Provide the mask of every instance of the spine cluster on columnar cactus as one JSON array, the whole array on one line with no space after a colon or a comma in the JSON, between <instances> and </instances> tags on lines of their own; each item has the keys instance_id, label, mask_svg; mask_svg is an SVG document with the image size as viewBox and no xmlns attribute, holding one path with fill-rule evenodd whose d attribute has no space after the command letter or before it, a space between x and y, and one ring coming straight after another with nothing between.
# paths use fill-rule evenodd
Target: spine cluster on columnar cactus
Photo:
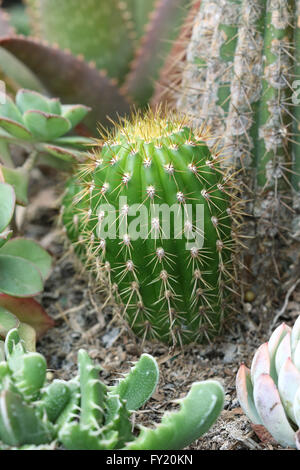
<instances>
[{"instance_id":1,"label":"spine cluster on columnar cactus","mask_svg":"<svg viewBox=\"0 0 300 470\"><path fill-rule=\"evenodd\" d=\"M178 401L181 407L177 411L166 413L161 423L153 429L142 427L139 436L135 437L132 432L131 413L143 406L153 393L158 383L159 375L158 365L152 356L144 354L129 372L115 385L107 386L101 382L99 376L100 368L95 366L85 351L81 349L78 354L79 375L69 381L57 380L49 383L46 379L46 362L44 357L37 353L27 351L16 329L11 329L7 336L5 343L0 342L0 448L27 449L54 449L58 444L66 449L81 450L98 450L121 449L133 450L162 449L179 449L188 445L209 429L221 412L224 400L224 390L218 382L212 380L194 383L186 397Z\"/></svg>"},{"instance_id":2,"label":"spine cluster on columnar cactus","mask_svg":"<svg viewBox=\"0 0 300 470\"><path fill-rule=\"evenodd\" d=\"M169 343L184 343L208 339L220 332L228 306L227 301L232 288L234 273L232 261L233 233L236 218L230 205L229 191L233 191L234 184L230 172L221 170L222 152L209 151L205 141L208 136L204 129L193 132L184 119L174 115L149 112L144 119L139 113L131 122L126 120L101 144L101 149L84 164L68 185L63 204L63 220L69 237L80 254L84 264L92 268L98 276L106 277L115 296L122 304L124 314L134 332L145 338L156 338Z\"/></svg>"},{"instance_id":3,"label":"spine cluster on columnar cactus","mask_svg":"<svg viewBox=\"0 0 300 470\"><path fill-rule=\"evenodd\" d=\"M242 363L237 375L236 383L238 399L245 413L254 424L264 425L270 433L281 445L300 448L300 435L296 432L300 425L300 316L295 323L292 329L283 323L273 332L268 342L261 345L254 356L250 370Z\"/></svg>"},{"instance_id":4,"label":"spine cluster on columnar cactus","mask_svg":"<svg viewBox=\"0 0 300 470\"><path fill-rule=\"evenodd\" d=\"M187 51L187 60L178 105L179 109L188 113L199 123L206 119L210 123L215 134L221 136L235 165L248 169L245 183L254 191L255 199L254 215L260 220L256 232L264 237L267 233L272 236L283 232L293 217L295 234L300 220L287 207L294 197L294 209L300 208L300 140L299 123L300 109L298 97L300 70L300 54L299 50L300 32L299 26L300 2L293 0L203 0L195 24L190 44Z\"/></svg>"}]
</instances>

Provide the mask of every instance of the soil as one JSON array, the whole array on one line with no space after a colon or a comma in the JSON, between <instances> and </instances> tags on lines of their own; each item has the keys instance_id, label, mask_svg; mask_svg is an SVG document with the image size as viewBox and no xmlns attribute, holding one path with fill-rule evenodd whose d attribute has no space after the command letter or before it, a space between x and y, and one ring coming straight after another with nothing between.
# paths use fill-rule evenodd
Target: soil
<instances>
[{"instance_id":1,"label":"soil","mask_svg":"<svg viewBox=\"0 0 300 470\"><path fill-rule=\"evenodd\" d=\"M34 180L31 187L35 189L31 196L31 203L24 218L24 213L19 214L23 234L39 241L54 257L53 271L46 283L44 292L39 298L49 315L55 319L56 325L38 342L37 350L46 356L49 368L54 378L69 378L74 376L77 366L77 353L80 348L86 349L94 360L102 366L101 378L110 385L136 361L142 352L150 353L157 359L160 369L160 380L156 392L143 409L135 414L134 422L149 426L159 421L165 411L175 406L172 400L185 396L193 382L214 378L222 383L226 392L225 409L216 423L207 434L192 444L188 449L223 450L246 450L281 449L273 442L271 437L260 429L253 429L249 421L240 408L235 389L235 378L240 363L244 361L249 368L255 351L259 345L266 341L273 329L283 321L291 325L300 313L299 260L291 264L281 293L277 293L272 315L266 313L265 306L269 299L254 299L250 302L244 302L231 325L222 337L212 344L187 346L182 349L171 349L159 343L145 342L144 344L132 334L122 320L114 315L114 305L100 286L93 286L92 281L69 250L61 230L57 225L56 221L59 210L59 196L62 188L61 181L54 186L54 175L48 172L47 176L37 169L33 173Z\"/></svg>"}]
</instances>

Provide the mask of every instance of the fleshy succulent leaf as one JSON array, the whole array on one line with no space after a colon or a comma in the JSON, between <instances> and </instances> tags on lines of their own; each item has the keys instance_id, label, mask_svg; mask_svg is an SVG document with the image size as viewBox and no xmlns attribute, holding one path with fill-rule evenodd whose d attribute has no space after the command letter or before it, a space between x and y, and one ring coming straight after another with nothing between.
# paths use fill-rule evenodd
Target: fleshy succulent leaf
<instances>
[{"instance_id":1,"label":"fleshy succulent leaf","mask_svg":"<svg viewBox=\"0 0 300 470\"><path fill-rule=\"evenodd\" d=\"M78 362L80 379L81 397L81 408L80 423L83 427L88 426L97 429L98 425L101 425L103 420L104 406L104 399L107 392L105 386L99 381L99 368L93 365L92 361L84 350L80 350L78 353Z\"/></svg>"},{"instance_id":2,"label":"fleshy succulent leaf","mask_svg":"<svg viewBox=\"0 0 300 470\"><path fill-rule=\"evenodd\" d=\"M23 258L4 254L0 254L0 292L17 297L28 297L35 296L43 290L43 284L41 275L37 267L29 261Z\"/></svg>"},{"instance_id":3,"label":"fleshy succulent leaf","mask_svg":"<svg viewBox=\"0 0 300 470\"><path fill-rule=\"evenodd\" d=\"M251 380L251 374L249 369L243 364L242 364L239 369L236 379L237 397L244 412L254 424L261 424L261 421L255 407L253 393L253 386Z\"/></svg>"},{"instance_id":4,"label":"fleshy succulent leaf","mask_svg":"<svg viewBox=\"0 0 300 470\"><path fill-rule=\"evenodd\" d=\"M71 399L71 391L69 386L67 382L62 380L54 380L45 390L40 399L40 404L42 412L45 411L49 420L54 423L69 403Z\"/></svg>"},{"instance_id":5,"label":"fleshy succulent leaf","mask_svg":"<svg viewBox=\"0 0 300 470\"><path fill-rule=\"evenodd\" d=\"M11 329L6 336L5 343L5 352L7 359L15 352L18 351L19 354L24 354L26 353L26 349L24 345L24 343L21 339L17 329Z\"/></svg>"},{"instance_id":6,"label":"fleshy succulent leaf","mask_svg":"<svg viewBox=\"0 0 300 470\"><path fill-rule=\"evenodd\" d=\"M131 69L124 84L124 89L127 94L134 99L134 101L141 105L146 105L153 93L155 80L157 80L159 75L159 71L163 64L165 57L171 49L172 42L178 34L181 25L189 10L188 8L191 4L190 0L161 0L156 3L156 7L152 15L151 20L147 27L147 31L136 54L136 56L131 65ZM150 55L153 60L148 60Z\"/></svg>"},{"instance_id":7,"label":"fleshy succulent leaf","mask_svg":"<svg viewBox=\"0 0 300 470\"><path fill-rule=\"evenodd\" d=\"M37 336L36 331L30 324L24 323L21 322L17 330L21 340L24 342L25 349L29 352L35 352L36 350L36 344Z\"/></svg>"},{"instance_id":8,"label":"fleshy succulent leaf","mask_svg":"<svg viewBox=\"0 0 300 470\"><path fill-rule=\"evenodd\" d=\"M291 334L289 331L284 337L278 347L276 354L275 361L275 365L278 376L279 374L281 369L286 362L287 359L292 357L291 352Z\"/></svg>"},{"instance_id":9,"label":"fleshy succulent leaf","mask_svg":"<svg viewBox=\"0 0 300 470\"><path fill-rule=\"evenodd\" d=\"M50 424L45 425L41 419L35 414L35 410L26 404L19 395L9 390L5 390L0 393L0 403L1 409L5 410L5 413L0 413L0 436L1 440L12 446L20 446L29 442L36 444L42 444L51 441L53 437L53 430Z\"/></svg>"},{"instance_id":10,"label":"fleshy succulent leaf","mask_svg":"<svg viewBox=\"0 0 300 470\"><path fill-rule=\"evenodd\" d=\"M49 113L52 112L50 103L48 99L43 95L37 92L30 90L24 89L20 89L16 95L16 105L23 115L26 111L33 110L38 110L45 113Z\"/></svg>"},{"instance_id":11,"label":"fleshy succulent leaf","mask_svg":"<svg viewBox=\"0 0 300 470\"><path fill-rule=\"evenodd\" d=\"M71 128L71 122L64 118L64 117L42 112L43 111L28 110L30 111L26 111L23 117L25 123L27 127L33 136L41 140L49 141L54 140L60 137L68 132Z\"/></svg>"},{"instance_id":12,"label":"fleshy succulent leaf","mask_svg":"<svg viewBox=\"0 0 300 470\"><path fill-rule=\"evenodd\" d=\"M132 432L132 424L130 420L130 413L127 408L125 400L121 400L118 395L113 395L109 391L108 398L106 404L106 408L105 427L109 430L113 430L118 432L118 441L115 448L120 448L124 446L128 442L134 439Z\"/></svg>"},{"instance_id":13,"label":"fleshy succulent leaf","mask_svg":"<svg viewBox=\"0 0 300 470\"><path fill-rule=\"evenodd\" d=\"M22 116L22 114L11 98L7 95L6 94L5 102L0 104L0 116L6 118L10 119L10 120L18 122L20 124L24 124Z\"/></svg>"},{"instance_id":14,"label":"fleshy succulent leaf","mask_svg":"<svg viewBox=\"0 0 300 470\"><path fill-rule=\"evenodd\" d=\"M164 415L160 424L154 429L141 428L141 432L137 439L125 446L125 450L141 450L150 449L157 450L172 449L177 450L185 447L205 433L217 419L223 407L224 399L224 392L222 387L218 382L211 380L203 382L194 383L186 397L181 400L177 400L180 404L180 410L176 412L169 412Z\"/></svg>"},{"instance_id":15,"label":"fleshy succulent leaf","mask_svg":"<svg viewBox=\"0 0 300 470\"><path fill-rule=\"evenodd\" d=\"M217 418L222 408L224 400L224 391L219 383L211 380L193 384L189 393L184 399L178 400L180 407L179 411L165 414L161 424L153 430L144 428L137 440L132 433L132 426L126 400L120 396L129 396L128 404L135 401L131 397L133 385L137 385L138 398L134 404L139 405L149 393L157 379L157 364L151 356L145 354L130 373L125 381L130 377L130 387L126 386L119 396L117 388L107 387L99 381L99 367L95 365L84 350L80 350L78 354L79 376L69 381L56 380L49 384L46 379L46 362L43 356L34 352L28 352L18 329L14 328L7 333L5 344L0 344L0 438L5 445L14 446L18 449L37 449L33 446L52 443L55 439L67 449L81 450L137 449L178 449L187 445L206 431ZM143 398L139 388L138 378L153 383L147 386ZM146 368L153 376L150 380L145 373Z\"/></svg>"},{"instance_id":16,"label":"fleshy succulent leaf","mask_svg":"<svg viewBox=\"0 0 300 470\"><path fill-rule=\"evenodd\" d=\"M14 384L17 389L26 399L31 400L36 399L39 391L43 386L46 378L46 367L47 367L45 359L41 354L34 352L18 353L20 352L14 349L8 358L8 366L12 374Z\"/></svg>"},{"instance_id":17,"label":"fleshy succulent leaf","mask_svg":"<svg viewBox=\"0 0 300 470\"><path fill-rule=\"evenodd\" d=\"M83 426L78 423L70 423L62 428L59 434L59 438L63 444L66 449L71 450L110 450L115 448L117 444L118 440L118 431L111 431L105 436L101 436L100 432L95 431L91 430L88 426Z\"/></svg>"},{"instance_id":18,"label":"fleshy succulent leaf","mask_svg":"<svg viewBox=\"0 0 300 470\"><path fill-rule=\"evenodd\" d=\"M0 307L0 337L5 338L9 330L16 328L18 328L20 323L16 316L14 315L10 312L2 307Z\"/></svg>"},{"instance_id":19,"label":"fleshy succulent leaf","mask_svg":"<svg viewBox=\"0 0 300 470\"><path fill-rule=\"evenodd\" d=\"M293 413L295 417L295 422L296 422L299 429L300 429L300 389L299 387L295 395L293 407Z\"/></svg>"},{"instance_id":20,"label":"fleshy succulent leaf","mask_svg":"<svg viewBox=\"0 0 300 470\"><path fill-rule=\"evenodd\" d=\"M10 222L13 216L16 201L14 189L10 184L0 183L0 198L1 202L0 209L0 234L6 229Z\"/></svg>"},{"instance_id":21,"label":"fleshy succulent leaf","mask_svg":"<svg viewBox=\"0 0 300 470\"><path fill-rule=\"evenodd\" d=\"M255 404L263 424L276 440L280 444L284 446L295 446L295 433L286 416L276 385L271 377L266 374L261 374L256 380L254 387L254 396Z\"/></svg>"},{"instance_id":22,"label":"fleshy succulent leaf","mask_svg":"<svg viewBox=\"0 0 300 470\"><path fill-rule=\"evenodd\" d=\"M61 147L57 145L47 144L42 144L39 146L39 150L43 152L47 152L48 154L53 156L59 159L64 161L73 163L75 158L75 160L79 160L83 159L85 154L75 150L71 148Z\"/></svg>"},{"instance_id":23,"label":"fleshy succulent leaf","mask_svg":"<svg viewBox=\"0 0 300 470\"><path fill-rule=\"evenodd\" d=\"M268 342L268 348L270 356L270 374L272 378L276 381L277 377L277 373L275 364L275 360L278 347L284 337L287 333L291 331L291 330L292 329L285 324L283 323L277 327L272 334Z\"/></svg>"},{"instance_id":24,"label":"fleshy succulent leaf","mask_svg":"<svg viewBox=\"0 0 300 470\"><path fill-rule=\"evenodd\" d=\"M282 403L287 415L292 421L296 421L293 407L296 394L297 391L300 387L300 373L290 358L287 358L280 370L278 378L278 389Z\"/></svg>"},{"instance_id":25,"label":"fleshy succulent leaf","mask_svg":"<svg viewBox=\"0 0 300 470\"><path fill-rule=\"evenodd\" d=\"M52 318L47 314L43 308L35 299L31 298L23 298L15 297L3 294L0 293L0 306L4 308L15 315L22 323L25 323L33 327L36 332L38 339L44 334L52 327L54 326L54 322Z\"/></svg>"},{"instance_id":26,"label":"fleshy succulent leaf","mask_svg":"<svg viewBox=\"0 0 300 470\"><path fill-rule=\"evenodd\" d=\"M62 50L68 49L75 55L81 54L87 62L93 61L99 69L107 70L109 77L122 81L128 68L128 64L132 58L135 45L134 26L130 22L131 16L125 2L121 3L115 0L108 2L104 0L88 0L87 2L78 4L77 0L62 1L58 0L50 0L37 1L33 0L33 16L39 20L34 22L36 26L36 36L52 44L58 44ZM112 35L110 31L117 31L118 33ZM68 28L64 27L68 18ZM88 31L86 19L89 18ZM53 15L53 11L57 11L58 15Z\"/></svg>"},{"instance_id":27,"label":"fleshy succulent leaf","mask_svg":"<svg viewBox=\"0 0 300 470\"><path fill-rule=\"evenodd\" d=\"M0 116L0 127L1 127L9 134L17 139L21 140L28 141L32 140L32 135L30 131L23 125L19 123L16 121L6 118Z\"/></svg>"},{"instance_id":28,"label":"fleshy succulent leaf","mask_svg":"<svg viewBox=\"0 0 300 470\"><path fill-rule=\"evenodd\" d=\"M256 379L262 374L269 374L270 372L270 359L268 349L268 345L269 344L265 343L259 347L256 352L253 359L251 367L251 378L253 383L255 383Z\"/></svg>"},{"instance_id":29,"label":"fleshy succulent leaf","mask_svg":"<svg viewBox=\"0 0 300 470\"><path fill-rule=\"evenodd\" d=\"M292 329L291 336L291 345L292 355L294 359L296 355L295 352L300 340L300 316L299 316L296 321Z\"/></svg>"},{"instance_id":30,"label":"fleshy succulent leaf","mask_svg":"<svg viewBox=\"0 0 300 470\"><path fill-rule=\"evenodd\" d=\"M43 280L46 280L50 273L52 264L52 259L48 252L42 248L39 244L34 241L29 239L19 238L15 238L5 244L5 246L0 249L0 255L3 254L17 257L22 258L29 261L38 268Z\"/></svg>"},{"instance_id":31,"label":"fleshy succulent leaf","mask_svg":"<svg viewBox=\"0 0 300 470\"><path fill-rule=\"evenodd\" d=\"M55 96L60 97L63 102L70 104L76 102L84 104L93 109L86 121L89 126L95 131L96 123L110 124L106 117L116 118L118 113L123 114L129 112L130 108L129 102L122 96L114 83L107 77L91 65L69 53L33 40L20 37L13 37L0 40L0 46L12 54L29 68L32 72L37 74L44 86Z\"/></svg>"},{"instance_id":32,"label":"fleshy succulent leaf","mask_svg":"<svg viewBox=\"0 0 300 470\"><path fill-rule=\"evenodd\" d=\"M62 116L72 123L71 124L72 128L79 124L91 110L91 108L81 105L66 105L62 106Z\"/></svg>"},{"instance_id":33,"label":"fleshy succulent leaf","mask_svg":"<svg viewBox=\"0 0 300 470\"><path fill-rule=\"evenodd\" d=\"M28 194L29 176L25 169L19 168L9 168L3 165L0 165L0 181L10 184L14 188L16 197L16 202L21 205L28 205Z\"/></svg>"},{"instance_id":34,"label":"fleshy succulent leaf","mask_svg":"<svg viewBox=\"0 0 300 470\"><path fill-rule=\"evenodd\" d=\"M236 380L236 388L239 401L245 413L254 424L262 424L279 444L285 447L296 447L296 428L300 423L300 362L298 358L300 349L297 342L299 335L299 316L292 329L283 323L275 329L268 342L259 347L253 358L250 377L248 369L242 364L238 372ZM253 393L254 403L252 397L252 389Z\"/></svg>"},{"instance_id":35,"label":"fleshy succulent leaf","mask_svg":"<svg viewBox=\"0 0 300 470\"><path fill-rule=\"evenodd\" d=\"M153 393L158 383L159 373L158 365L153 357L147 354L143 354L139 360L124 379L121 379L118 385L110 388L110 393L118 395L121 400L126 400L126 408L131 411L137 410L146 403Z\"/></svg>"}]
</instances>

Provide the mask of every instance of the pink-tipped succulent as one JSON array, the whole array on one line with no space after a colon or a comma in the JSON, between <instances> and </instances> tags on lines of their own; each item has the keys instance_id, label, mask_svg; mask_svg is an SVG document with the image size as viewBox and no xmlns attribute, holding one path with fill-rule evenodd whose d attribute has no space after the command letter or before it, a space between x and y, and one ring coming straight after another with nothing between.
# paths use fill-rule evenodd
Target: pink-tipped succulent
<instances>
[{"instance_id":1,"label":"pink-tipped succulent","mask_svg":"<svg viewBox=\"0 0 300 470\"><path fill-rule=\"evenodd\" d=\"M287 447L299 448L300 408L300 315L292 328L283 323L274 331L269 340L258 348L252 362L251 370L242 364L237 374L236 383L237 395L243 411L254 424L263 425L280 445Z\"/></svg>"}]
</instances>

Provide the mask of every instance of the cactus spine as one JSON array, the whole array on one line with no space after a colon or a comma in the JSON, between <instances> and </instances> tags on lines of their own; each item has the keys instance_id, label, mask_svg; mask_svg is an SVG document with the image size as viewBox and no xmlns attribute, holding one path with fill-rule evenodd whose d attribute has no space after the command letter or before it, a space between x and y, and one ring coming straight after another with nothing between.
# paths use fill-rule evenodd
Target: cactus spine
<instances>
[{"instance_id":1,"label":"cactus spine","mask_svg":"<svg viewBox=\"0 0 300 470\"><path fill-rule=\"evenodd\" d=\"M227 148L233 165L243 169L243 181L251 190L250 198L255 201L250 213L254 216L253 232L260 241L267 238L272 252L278 252L276 238L287 239L293 218L293 235L299 236L299 217L292 213L300 208L300 169L299 124L300 110L297 92L299 88L300 66L299 48L300 34L299 24L300 2L292 0L203 0L195 22L191 41L188 47L186 64L178 101L178 109L188 113L197 124L206 119L211 125L214 134L223 137L222 142ZM260 257L262 262L259 269L274 270L274 265L270 266L266 257ZM267 249L269 260L275 256ZM259 251L256 244L255 252Z\"/></svg>"},{"instance_id":2,"label":"cactus spine","mask_svg":"<svg viewBox=\"0 0 300 470\"><path fill-rule=\"evenodd\" d=\"M150 112L144 118L139 114L131 121L124 120L114 133L101 143L101 148L78 172L69 184L63 203L63 220L69 237L82 257L83 263L92 268L98 277L105 277L118 300L122 304L125 317L136 334L145 338L156 338L169 343L184 343L209 339L220 332L228 306L227 301L234 275L232 263L232 222L229 191L235 185L228 171L221 171L222 152L211 152L204 141L209 137L204 129L192 132L183 118L158 112L154 114ZM103 236L105 226L110 228L109 235Z\"/></svg>"}]
</instances>

